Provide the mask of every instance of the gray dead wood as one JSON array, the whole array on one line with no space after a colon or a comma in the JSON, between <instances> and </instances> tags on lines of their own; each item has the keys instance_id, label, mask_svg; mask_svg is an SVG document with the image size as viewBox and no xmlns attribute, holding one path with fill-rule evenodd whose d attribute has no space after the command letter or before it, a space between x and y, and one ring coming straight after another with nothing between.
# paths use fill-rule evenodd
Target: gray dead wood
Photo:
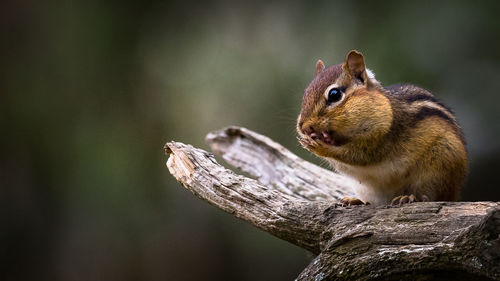
<instances>
[{"instance_id":1,"label":"gray dead wood","mask_svg":"<svg viewBox=\"0 0 500 281\"><path fill-rule=\"evenodd\" d=\"M337 204L339 198L352 194L349 179L304 161L268 138L243 128L233 127L207 135L207 139L213 151L220 155L229 163L254 176L257 180L236 174L218 164L211 153L177 142L169 142L164 146L169 157L167 163L170 173L185 187L199 197L235 216L246 221L263 230L312 252L316 255L308 267L298 276L298 280L500 280L500 202L431 202L413 203L399 207L379 206L343 207Z\"/></svg>"},{"instance_id":2,"label":"gray dead wood","mask_svg":"<svg viewBox=\"0 0 500 281\"><path fill-rule=\"evenodd\" d=\"M206 140L214 153L218 154L228 163L257 178L259 182L265 185L271 185L279 191L311 201L320 200L333 200L337 201L347 196L354 196L352 189L353 181L341 175L317 166L300 158L279 144L264 136L241 127L230 127L225 129L207 134Z\"/></svg>"}]
</instances>

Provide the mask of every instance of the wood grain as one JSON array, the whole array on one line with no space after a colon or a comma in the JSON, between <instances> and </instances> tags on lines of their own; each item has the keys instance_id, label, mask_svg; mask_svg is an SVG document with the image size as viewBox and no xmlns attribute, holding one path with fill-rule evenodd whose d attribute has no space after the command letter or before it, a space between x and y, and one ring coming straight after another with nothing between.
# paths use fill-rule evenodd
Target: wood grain
<instances>
[{"instance_id":1,"label":"wood grain","mask_svg":"<svg viewBox=\"0 0 500 281\"><path fill-rule=\"evenodd\" d=\"M214 156L210 153L179 142L170 142L165 145L165 150L169 157L167 164L170 173L186 188L202 199L231 214L263 230L312 252L316 256L309 266L298 276L298 280L500 280L500 202L425 202L408 204L400 207L380 206L362 206L344 207L337 203L339 199L352 193L347 178L316 166L301 159L270 139L244 128L231 127L206 136L211 148L229 163L255 177L255 179L239 175L217 163Z\"/></svg>"}]
</instances>

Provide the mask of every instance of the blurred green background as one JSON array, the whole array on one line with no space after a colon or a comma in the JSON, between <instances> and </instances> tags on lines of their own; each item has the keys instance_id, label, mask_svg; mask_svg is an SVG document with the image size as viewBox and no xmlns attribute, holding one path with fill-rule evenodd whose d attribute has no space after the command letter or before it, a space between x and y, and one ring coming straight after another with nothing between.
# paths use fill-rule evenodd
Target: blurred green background
<instances>
[{"instance_id":1,"label":"blurred green background","mask_svg":"<svg viewBox=\"0 0 500 281\"><path fill-rule=\"evenodd\" d=\"M328 65L341 62L350 49L363 51L367 63L384 85L400 82L411 82L429 89L454 109L465 131L470 155L470 175L463 193L463 200L500 200L500 189L495 179L500 159L500 26L498 1L307 1L302 2L260 1L60 1L3 1L0 11L0 46L1 80L0 122L2 131L0 159L1 199L0 280L293 280L312 258L308 253L246 224L198 199L175 182L165 166L164 143L172 139L208 149L203 137L210 131L230 125L240 125L267 135L304 158L319 162L296 144L294 128L304 89L313 77L315 63L320 57Z\"/></svg>"}]
</instances>

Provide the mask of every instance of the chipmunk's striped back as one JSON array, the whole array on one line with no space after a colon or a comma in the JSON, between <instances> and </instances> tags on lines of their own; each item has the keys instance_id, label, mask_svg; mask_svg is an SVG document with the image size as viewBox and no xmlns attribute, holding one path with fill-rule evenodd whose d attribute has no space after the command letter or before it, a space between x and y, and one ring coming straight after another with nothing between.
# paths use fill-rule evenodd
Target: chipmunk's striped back
<instances>
[{"instance_id":1,"label":"chipmunk's striped back","mask_svg":"<svg viewBox=\"0 0 500 281\"><path fill-rule=\"evenodd\" d=\"M388 96L390 100L397 100L408 105L408 107L404 106L396 108L401 108L409 114L408 119L411 123L408 125L413 125L427 118L435 116L444 120L451 126L459 137L464 146L466 145L465 137L464 137L463 132L457 121L451 108L450 108L434 96L428 91L420 87L410 84L395 84L384 88L388 91Z\"/></svg>"}]
</instances>

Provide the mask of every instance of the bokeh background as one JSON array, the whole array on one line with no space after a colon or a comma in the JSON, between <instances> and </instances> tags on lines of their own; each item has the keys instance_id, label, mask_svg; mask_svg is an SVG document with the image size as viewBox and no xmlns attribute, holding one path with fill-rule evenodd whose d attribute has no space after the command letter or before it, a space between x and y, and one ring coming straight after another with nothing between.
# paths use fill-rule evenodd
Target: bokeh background
<instances>
[{"instance_id":1,"label":"bokeh background","mask_svg":"<svg viewBox=\"0 0 500 281\"><path fill-rule=\"evenodd\" d=\"M500 200L497 172L500 161L500 40L499 1L275 1L41 1L2 1L0 12L0 94L1 147L0 152L0 280L293 280L312 258L308 253L246 224L198 199L175 182L165 166L164 143L172 139L208 149L203 137L210 131L230 125L240 125L267 135L301 156L319 163L296 143L294 129L303 91L314 75L315 61L320 58L328 65L341 62L349 50L358 49L364 53L367 64L383 84L411 82L429 89L454 109L465 131L470 155L470 175L463 193L463 200Z\"/></svg>"}]
</instances>

